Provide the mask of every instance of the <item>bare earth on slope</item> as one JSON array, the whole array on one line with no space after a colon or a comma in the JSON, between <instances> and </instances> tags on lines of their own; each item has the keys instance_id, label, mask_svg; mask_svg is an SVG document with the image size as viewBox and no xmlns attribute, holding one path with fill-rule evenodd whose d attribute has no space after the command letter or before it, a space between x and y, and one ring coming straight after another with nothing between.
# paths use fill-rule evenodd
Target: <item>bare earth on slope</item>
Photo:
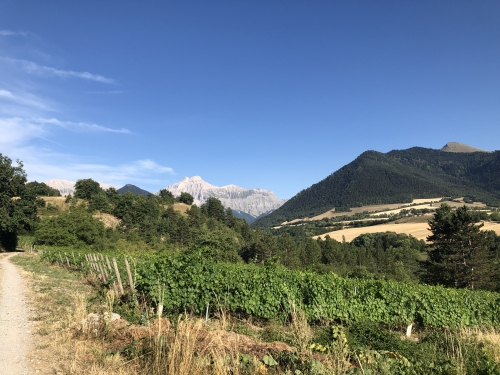
<instances>
[{"instance_id":1,"label":"bare earth on slope","mask_svg":"<svg viewBox=\"0 0 500 375\"><path fill-rule=\"evenodd\" d=\"M0 365L2 375L11 375L29 374L34 373L29 370L27 357L30 351L32 339L31 332L31 325L29 321L29 313L24 294L24 283L17 268L8 259L16 254L6 255L2 254L0 262L1 272L0 321Z\"/></svg>"}]
</instances>

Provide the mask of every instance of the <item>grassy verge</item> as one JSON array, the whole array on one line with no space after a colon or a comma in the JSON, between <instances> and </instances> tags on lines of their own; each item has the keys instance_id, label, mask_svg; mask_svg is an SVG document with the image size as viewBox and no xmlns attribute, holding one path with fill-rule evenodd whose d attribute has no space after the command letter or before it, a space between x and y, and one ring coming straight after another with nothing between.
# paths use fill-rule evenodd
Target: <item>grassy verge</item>
<instances>
[{"instance_id":1,"label":"grassy verge","mask_svg":"<svg viewBox=\"0 0 500 375\"><path fill-rule=\"evenodd\" d=\"M118 356L101 356L105 346L102 340L78 335L78 330L80 322L87 317L88 312L102 310L102 306L93 306L89 301L91 296L95 293L90 285L76 273L70 272L60 267L50 266L40 262L39 257L34 254L21 254L11 259L13 263L22 267L23 273L28 283L28 296L31 302L32 318L35 325L35 350L33 354L35 358L36 368L41 374L111 374L124 375L137 373L121 366L122 362Z\"/></svg>"}]
</instances>

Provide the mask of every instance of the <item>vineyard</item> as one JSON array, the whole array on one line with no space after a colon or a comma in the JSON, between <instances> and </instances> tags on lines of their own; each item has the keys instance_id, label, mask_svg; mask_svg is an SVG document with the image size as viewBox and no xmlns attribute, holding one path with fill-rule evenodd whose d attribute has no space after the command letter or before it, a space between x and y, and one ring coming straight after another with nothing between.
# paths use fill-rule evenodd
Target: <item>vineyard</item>
<instances>
[{"instance_id":1,"label":"vineyard","mask_svg":"<svg viewBox=\"0 0 500 375\"><path fill-rule=\"evenodd\" d=\"M127 256L133 264L136 290L153 302L163 301L165 311L174 313L186 311L199 314L214 313L222 308L237 314L248 315L260 318L284 321L288 319L292 303L304 311L309 322L371 322L392 325L407 325L416 323L423 327L438 328L456 328L471 327L500 328L500 294L486 291L473 291L390 281L342 278L332 273L320 274L308 271L290 270L278 265L270 264L264 266L220 263L214 263L200 251L192 254L152 254L135 257ZM77 269L89 271L87 258L83 252L63 254L63 250L51 249L43 252L43 259ZM125 269L123 261L118 263L125 276Z\"/></svg>"}]
</instances>

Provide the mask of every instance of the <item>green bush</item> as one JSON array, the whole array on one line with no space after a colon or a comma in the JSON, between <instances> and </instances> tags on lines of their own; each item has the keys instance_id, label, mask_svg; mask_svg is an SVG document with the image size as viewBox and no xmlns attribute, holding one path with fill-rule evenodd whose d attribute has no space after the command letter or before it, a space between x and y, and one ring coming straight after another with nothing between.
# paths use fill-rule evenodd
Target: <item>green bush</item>
<instances>
[{"instance_id":1,"label":"green bush","mask_svg":"<svg viewBox=\"0 0 500 375\"><path fill-rule=\"evenodd\" d=\"M49 217L42 220L37 227L35 234L35 240L37 244L56 246L93 245L102 240L104 236L105 232L104 224L82 207L74 207L69 211L61 214L57 216Z\"/></svg>"}]
</instances>

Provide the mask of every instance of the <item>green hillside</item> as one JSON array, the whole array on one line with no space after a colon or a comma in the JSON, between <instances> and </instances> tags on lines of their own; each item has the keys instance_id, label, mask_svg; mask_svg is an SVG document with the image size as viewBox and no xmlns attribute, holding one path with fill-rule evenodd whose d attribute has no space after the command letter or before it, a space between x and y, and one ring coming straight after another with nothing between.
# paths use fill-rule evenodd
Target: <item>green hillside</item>
<instances>
[{"instance_id":1,"label":"green hillside","mask_svg":"<svg viewBox=\"0 0 500 375\"><path fill-rule=\"evenodd\" d=\"M454 153L417 147L404 150L395 150L385 153L366 151L352 162L332 174L323 180L300 192L277 210L255 222L252 226L259 227L271 226L293 219L314 216L335 208L339 210L373 204L384 204L405 202L409 203L414 199L441 196L459 197L463 196L492 205L500 205L500 151L489 153L482 152L462 153Z\"/></svg>"},{"instance_id":2,"label":"green hillside","mask_svg":"<svg viewBox=\"0 0 500 375\"><path fill-rule=\"evenodd\" d=\"M130 192L134 194L139 195L146 197L151 193L147 191L140 188L136 186L131 184L128 184L122 187L123 188L118 189L118 192L121 194L125 194L126 192Z\"/></svg>"}]
</instances>

